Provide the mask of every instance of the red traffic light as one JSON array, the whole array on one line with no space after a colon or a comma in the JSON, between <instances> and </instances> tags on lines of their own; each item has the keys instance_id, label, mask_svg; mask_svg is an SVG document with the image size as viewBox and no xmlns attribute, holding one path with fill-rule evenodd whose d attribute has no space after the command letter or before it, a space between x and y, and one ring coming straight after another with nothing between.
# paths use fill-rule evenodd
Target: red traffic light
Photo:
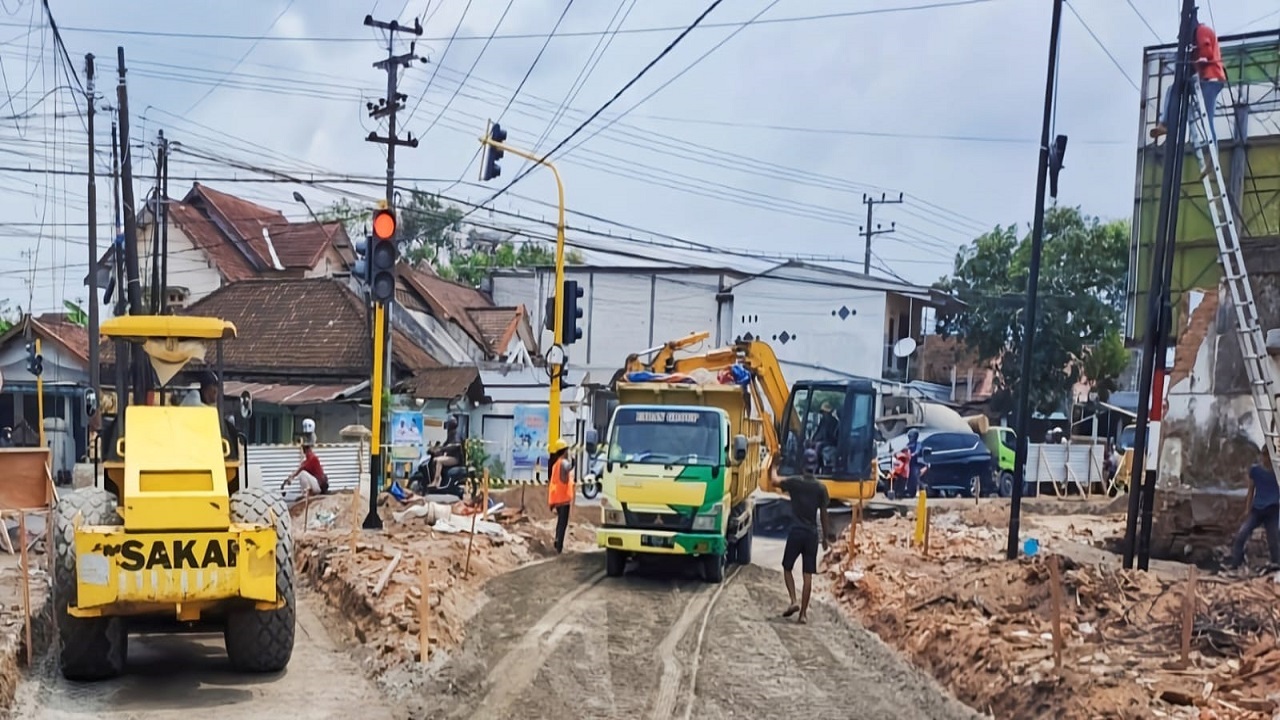
<instances>
[{"instance_id":1,"label":"red traffic light","mask_svg":"<svg viewBox=\"0 0 1280 720\"><path fill-rule=\"evenodd\" d=\"M376 239L381 240L388 240L394 238L396 230L396 219L394 213L389 209L380 209L375 212L372 219L373 234Z\"/></svg>"}]
</instances>

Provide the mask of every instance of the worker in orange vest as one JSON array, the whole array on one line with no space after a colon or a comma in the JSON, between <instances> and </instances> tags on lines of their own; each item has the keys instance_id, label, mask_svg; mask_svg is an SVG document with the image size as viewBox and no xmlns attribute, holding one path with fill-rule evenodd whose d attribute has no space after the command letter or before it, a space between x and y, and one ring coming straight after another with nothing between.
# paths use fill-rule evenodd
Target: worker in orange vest
<instances>
[{"instance_id":1,"label":"worker in orange vest","mask_svg":"<svg viewBox=\"0 0 1280 720\"><path fill-rule=\"evenodd\" d=\"M570 445L562 438L557 438L548 445L549 459L549 484L548 499L550 508L555 512L557 517L554 546L557 553L562 552L565 534L567 529L570 509L573 499L575 481L571 462L567 452Z\"/></svg>"}]
</instances>

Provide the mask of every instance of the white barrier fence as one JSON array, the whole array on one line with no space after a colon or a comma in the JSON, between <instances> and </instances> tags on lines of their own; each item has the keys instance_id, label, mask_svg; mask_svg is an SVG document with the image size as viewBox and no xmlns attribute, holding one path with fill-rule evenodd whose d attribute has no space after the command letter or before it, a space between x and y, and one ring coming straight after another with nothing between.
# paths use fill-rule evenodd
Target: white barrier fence
<instances>
[{"instance_id":1,"label":"white barrier fence","mask_svg":"<svg viewBox=\"0 0 1280 720\"><path fill-rule=\"evenodd\" d=\"M357 487L362 476L367 480L370 464L369 446L356 443L340 443L336 444L318 444L314 449L328 477L330 492L351 490ZM250 445L247 449L248 472L251 484L273 491L279 491L281 483L299 466L303 458L300 445ZM300 496L297 484L293 483L286 489L285 498L290 501Z\"/></svg>"},{"instance_id":2,"label":"white barrier fence","mask_svg":"<svg viewBox=\"0 0 1280 720\"><path fill-rule=\"evenodd\" d=\"M1100 444L1091 445L1079 444L1034 444L1029 444L1026 472L1029 481L1044 484L1052 484L1062 492L1073 486L1084 493L1096 483L1106 486L1110 479L1104 477L1103 468L1105 446Z\"/></svg>"}]
</instances>

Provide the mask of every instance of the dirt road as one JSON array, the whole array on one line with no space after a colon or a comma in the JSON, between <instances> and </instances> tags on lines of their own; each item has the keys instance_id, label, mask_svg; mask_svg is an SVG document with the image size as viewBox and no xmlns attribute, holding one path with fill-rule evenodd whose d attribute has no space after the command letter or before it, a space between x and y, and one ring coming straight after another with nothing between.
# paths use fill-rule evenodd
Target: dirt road
<instances>
[{"instance_id":1,"label":"dirt road","mask_svg":"<svg viewBox=\"0 0 1280 720\"><path fill-rule=\"evenodd\" d=\"M563 557L498 578L485 589L489 598L462 648L432 678L406 680L401 689L408 714L416 718L562 718L577 717L667 720L690 718L840 717L949 720L976 716L889 650L873 635L844 621L832 607L813 608L807 627L777 617L786 600L777 572L754 566L736 569L724 585L714 586L664 568L650 574L634 570L622 579L604 579L599 554Z\"/></svg>"},{"instance_id":2,"label":"dirt road","mask_svg":"<svg viewBox=\"0 0 1280 720\"><path fill-rule=\"evenodd\" d=\"M18 688L12 717L48 720L77 718L181 720L208 717L223 720L259 720L267 717L350 718L354 708L360 708L360 717L375 720L398 717L382 699L349 654L334 645L317 613L319 598L305 593L299 605L299 625L293 658L286 672L277 676L254 677L234 674L228 666L221 635L172 635L130 636L127 675L118 680L93 685L66 682L55 669L52 657Z\"/></svg>"}]
</instances>

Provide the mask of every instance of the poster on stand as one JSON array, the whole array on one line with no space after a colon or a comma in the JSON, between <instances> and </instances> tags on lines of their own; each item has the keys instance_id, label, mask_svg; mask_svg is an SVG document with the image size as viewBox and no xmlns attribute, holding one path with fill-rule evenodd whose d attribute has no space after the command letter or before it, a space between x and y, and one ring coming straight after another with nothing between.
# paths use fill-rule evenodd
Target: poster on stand
<instances>
[{"instance_id":1,"label":"poster on stand","mask_svg":"<svg viewBox=\"0 0 1280 720\"><path fill-rule=\"evenodd\" d=\"M399 411L391 413L391 445L396 446L421 446L423 442L423 416L421 412L405 411Z\"/></svg>"},{"instance_id":2,"label":"poster on stand","mask_svg":"<svg viewBox=\"0 0 1280 720\"><path fill-rule=\"evenodd\" d=\"M514 410L514 435L512 449L512 464L514 469L531 469L536 464L545 469L548 456L546 449L548 444L549 409L545 406L516 406Z\"/></svg>"}]
</instances>

